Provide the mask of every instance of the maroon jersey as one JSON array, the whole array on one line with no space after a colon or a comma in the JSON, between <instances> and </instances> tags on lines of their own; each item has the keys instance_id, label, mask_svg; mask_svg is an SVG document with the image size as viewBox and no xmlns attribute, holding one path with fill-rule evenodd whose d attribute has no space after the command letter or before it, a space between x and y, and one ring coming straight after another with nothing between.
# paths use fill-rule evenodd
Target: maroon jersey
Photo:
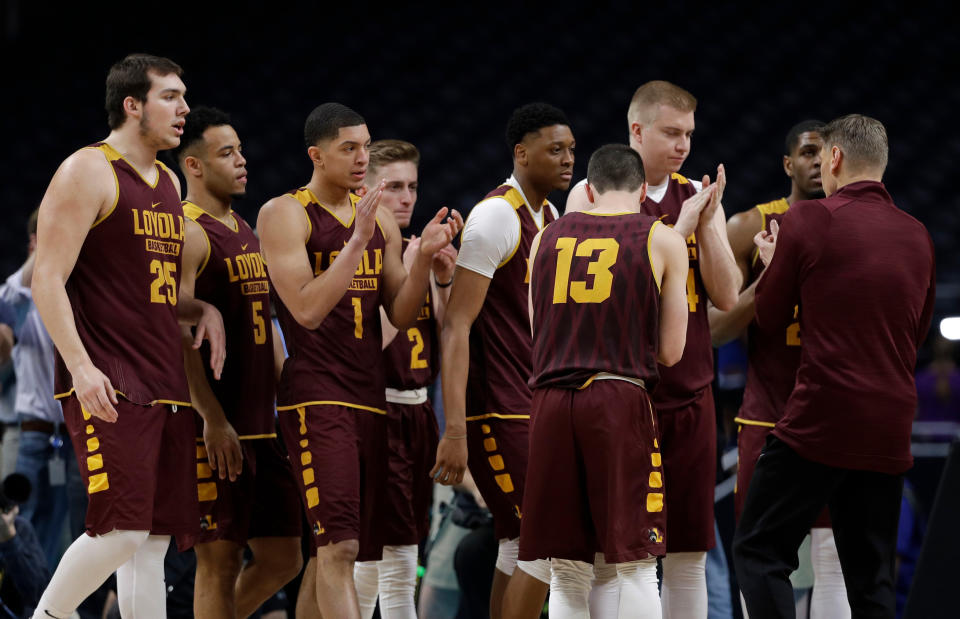
<instances>
[{"instance_id":1,"label":"maroon jersey","mask_svg":"<svg viewBox=\"0 0 960 619\"><path fill-rule=\"evenodd\" d=\"M466 396L467 418L487 415L502 416L529 416L532 396L528 383L531 376L532 343L528 313L529 255L531 244L539 229L520 192L509 184L498 187L487 195L484 199L499 198L506 200L514 209L520 224L520 240L513 254L497 268L490 282L484 303L471 329L470 336L470 363ZM542 206L544 227L555 219L553 210L545 200ZM483 200L475 208L483 208Z\"/></svg>"},{"instance_id":2,"label":"maroon jersey","mask_svg":"<svg viewBox=\"0 0 960 619\"><path fill-rule=\"evenodd\" d=\"M651 395L657 410L669 410L683 407L695 401L699 394L713 381L713 355L706 304L707 299L699 267L699 250L695 233L687 237L689 268L687 282L687 297L689 312L685 347L681 361L671 367L661 366L659 370L660 380L659 386ZM674 172L670 177L666 193L659 203L647 196L642 205L642 212L657 218L672 227L676 222L684 201L697 193L697 189L688 179Z\"/></svg>"},{"instance_id":3,"label":"maroon jersey","mask_svg":"<svg viewBox=\"0 0 960 619\"><path fill-rule=\"evenodd\" d=\"M431 297L429 291L414 326L399 331L396 337L387 348L383 350L386 375L386 386L397 390L410 390L428 386L434 381L439 370L439 344L437 340L437 326ZM409 240L403 239L403 250L406 250Z\"/></svg>"},{"instance_id":4,"label":"maroon jersey","mask_svg":"<svg viewBox=\"0 0 960 619\"><path fill-rule=\"evenodd\" d=\"M659 224L657 219L643 214L595 215L585 211L567 215L544 230L535 260L531 288L534 315L532 388L545 387L580 388L601 371L642 380L647 390L652 390L658 381L657 356L659 340L659 290L650 261L649 248L652 229Z\"/></svg>"},{"instance_id":5,"label":"maroon jersey","mask_svg":"<svg viewBox=\"0 0 960 619\"><path fill-rule=\"evenodd\" d=\"M208 254L197 275L194 296L215 306L222 313L226 335L226 348L229 352L219 380L214 379L209 363L209 348L205 345L202 351L208 381L227 418L241 439L275 437L274 420L275 386L273 340L271 328L269 284L260 252L259 241L248 224L234 213L230 212L230 222L221 221L191 202L183 202L184 214L201 226L206 236Z\"/></svg>"},{"instance_id":6,"label":"maroon jersey","mask_svg":"<svg viewBox=\"0 0 960 619\"><path fill-rule=\"evenodd\" d=\"M310 330L299 324L275 293L275 299L279 321L284 332L289 355L285 362L278 390L278 410L290 410L301 406L326 404L371 410L385 414L385 385L382 361L382 331L379 309L381 301L382 271L386 241L378 222L373 236L368 242L353 279L345 294L316 329ZM308 188L301 188L288 193L302 204L310 226L306 248L316 275L320 275L331 265L353 234L358 196L351 194L353 213L349 221L342 221L318 200Z\"/></svg>"},{"instance_id":7,"label":"maroon jersey","mask_svg":"<svg viewBox=\"0 0 960 619\"><path fill-rule=\"evenodd\" d=\"M756 290L756 321L765 332L778 335L793 319L798 301L803 342L796 382L783 415L771 432L804 458L837 468L869 470L899 475L912 465L910 442L917 401L914 374L918 347L926 336L934 309L935 291L934 247L925 226L897 208L881 182L859 181L844 186L827 198L794 203L786 214L777 241L776 252Z\"/></svg>"},{"instance_id":8,"label":"maroon jersey","mask_svg":"<svg viewBox=\"0 0 960 619\"><path fill-rule=\"evenodd\" d=\"M135 404L146 405L157 403L191 405L183 364L177 308L184 229L183 213L177 189L166 166L156 160L157 180L151 185L109 144L102 142L87 147L101 151L113 168L118 198L113 208L93 224L87 235L65 288L71 304L78 334L93 364L108 377L118 394ZM55 398L67 397L73 390L71 377L58 351L56 358Z\"/></svg>"},{"instance_id":9,"label":"maroon jersey","mask_svg":"<svg viewBox=\"0 0 960 619\"><path fill-rule=\"evenodd\" d=\"M793 388L800 359L800 342L799 323L796 318L780 334L761 332L754 318L748 328L748 369L743 401L737 420L747 424L772 426L782 415L788 398ZM769 232L771 222L775 221L779 224L789 207L785 198L756 206L762 217L763 229ZM765 269L755 249L752 256L751 270L749 283L755 281Z\"/></svg>"}]
</instances>

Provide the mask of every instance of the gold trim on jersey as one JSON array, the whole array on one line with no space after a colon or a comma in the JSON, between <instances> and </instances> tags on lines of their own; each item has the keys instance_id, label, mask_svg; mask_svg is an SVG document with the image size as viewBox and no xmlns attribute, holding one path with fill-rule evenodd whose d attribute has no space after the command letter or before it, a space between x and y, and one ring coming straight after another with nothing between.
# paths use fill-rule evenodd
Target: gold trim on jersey
<instances>
[{"instance_id":1,"label":"gold trim on jersey","mask_svg":"<svg viewBox=\"0 0 960 619\"><path fill-rule=\"evenodd\" d=\"M312 192L304 188L299 189L291 196L300 203L303 208L303 212L308 225L308 231L307 240L312 236L312 222L306 208L311 202Z\"/></svg>"},{"instance_id":2,"label":"gold trim on jersey","mask_svg":"<svg viewBox=\"0 0 960 619\"><path fill-rule=\"evenodd\" d=\"M639 213L629 211L613 213L598 213L591 211L580 211L582 214L587 215L601 217L609 217L627 215L633 215Z\"/></svg>"},{"instance_id":3,"label":"gold trim on jersey","mask_svg":"<svg viewBox=\"0 0 960 619\"><path fill-rule=\"evenodd\" d=\"M274 433L261 434L247 435L239 435L238 438L240 440L246 440L269 439L276 438L278 434Z\"/></svg>"},{"instance_id":4,"label":"gold trim on jersey","mask_svg":"<svg viewBox=\"0 0 960 619\"><path fill-rule=\"evenodd\" d=\"M187 213L188 207L192 207L201 212L201 213L210 215L192 203L186 202L182 202L185 215L195 222L202 232L207 246L206 254L195 275L197 278L201 275L208 263L212 252L212 245L206 230L204 228L192 215Z\"/></svg>"},{"instance_id":5,"label":"gold trim on jersey","mask_svg":"<svg viewBox=\"0 0 960 619\"><path fill-rule=\"evenodd\" d=\"M120 160L125 161L130 167L141 179L145 184L154 189L158 186L161 175L165 170L170 173L168 168L164 164L158 160L154 160L154 165L157 169L157 179L151 184L131 162L107 142L104 142L95 148L104 152L109 162Z\"/></svg>"},{"instance_id":6,"label":"gold trim on jersey","mask_svg":"<svg viewBox=\"0 0 960 619\"><path fill-rule=\"evenodd\" d=\"M115 185L115 198L112 205L105 214L100 217L92 224L90 229L92 229L104 221L113 213L117 206L119 201L119 195L120 191L119 186L119 180L115 169L111 163L116 159L111 159L111 154L105 149L100 147L96 147L92 150L100 150L104 155L107 160L113 176Z\"/></svg>"},{"instance_id":7,"label":"gold trim on jersey","mask_svg":"<svg viewBox=\"0 0 960 619\"><path fill-rule=\"evenodd\" d=\"M179 406L193 407L192 402L187 402L164 399L156 399L145 405L152 406L159 404L165 404ZM60 393L54 395L54 399L62 399L70 396L75 393L75 388L71 388L68 392ZM139 405L143 405L132 401L122 392L118 390L113 390L117 395L122 397L132 404ZM89 414L84 411L85 420Z\"/></svg>"},{"instance_id":8,"label":"gold trim on jersey","mask_svg":"<svg viewBox=\"0 0 960 619\"><path fill-rule=\"evenodd\" d=\"M660 292L662 275L658 278L654 263L652 253L652 249L653 231L657 226L662 224L662 220L658 220L653 223L648 231L647 250L648 259L653 276L659 292Z\"/></svg>"},{"instance_id":9,"label":"gold trim on jersey","mask_svg":"<svg viewBox=\"0 0 960 619\"><path fill-rule=\"evenodd\" d=\"M479 415L466 417L464 421L477 421L491 418L504 419L530 419L530 415L508 414L490 413Z\"/></svg>"},{"instance_id":10,"label":"gold trim on jersey","mask_svg":"<svg viewBox=\"0 0 960 619\"><path fill-rule=\"evenodd\" d=\"M781 198L776 200L756 205L755 207L761 215L761 231L765 231L767 226L767 217L768 215L785 213L790 207L789 203L787 202L786 198ZM751 255L751 266L755 265L759 255L759 249L755 246Z\"/></svg>"},{"instance_id":11,"label":"gold trim on jersey","mask_svg":"<svg viewBox=\"0 0 960 619\"><path fill-rule=\"evenodd\" d=\"M777 424L770 422L766 422L746 419L739 417L735 417L734 421L742 425L758 426L763 427L773 428Z\"/></svg>"},{"instance_id":12,"label":"gold trim on jersey","mask_svg":"<svg viewBox=\"0 0 960 619\"><path fill-rule=\"evenodd\" d=\"M670 174L670 179L675 180L680 184L688 184L689 180L684 176L676 172Z\"/></svg>"},{"instance_id":13,"label":"gold trim on jersey","mask_svg":"<svg viewBox=\"0 0 960 619\"><path fill-rule=\"evenodd\" d=\"M368 406L339 401L322 400L324 401L308 401L286 406L277 406L277 412L286 412L309 406L324 405L332 405L339 406L372 412L379 414L386 415L386 410Z\"/></svg>"},{"instance_id":14,"label":"gold trim on jersey","mask_svg":"<svg viewBox=\"0 0 960 619\"><path fill-rule=\"evenodd\" d=\"M235 233L239 233L240 226L238 221L234 212L230 209L227 214L231 219L233 226L222 219L217 217L191 201L185 200L181 203L184 210L184 214L195 221L202 215L205 214L226 227Z\"/></svg>"},{"instance_id":15,"label":"gold trim on jersey","mask_svg":"<svg viewBox=\"0 0 960 619\"><path fill-rule=\"evenodd\" d=\"M321 203L314 193L308 188L304 188L310 197L312 202L327 212L346 228L348 228L354 223L356 216L356 206L361 198L352 192L348 194L351 202L351 207L352 211L351 216L348 222L344 222L335 212L325 205Z\"/></svg>"}]
</instances>

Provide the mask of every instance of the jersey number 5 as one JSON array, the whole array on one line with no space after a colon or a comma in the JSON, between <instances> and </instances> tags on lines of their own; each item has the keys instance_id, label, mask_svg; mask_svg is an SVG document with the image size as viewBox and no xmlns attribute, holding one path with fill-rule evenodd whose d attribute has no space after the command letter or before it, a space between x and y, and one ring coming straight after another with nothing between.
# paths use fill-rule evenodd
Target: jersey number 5
<instances>
[{"instance_id":1,"label":"jersey number 5","mask_svg":"<svg viewBox=\"0 0 960 619\"><path fill-rule=\"evenodd\" d=\"M553 303L567 303L568 293L575 303L601 303L610 297L613 278L611 268L616 262L620 246L614 238L598 238L586 239L578 244L577 239L572 237L562 237L557 239L556 247L558 251ZM570 281L570 271L574 255L581 257L592 257L595 251L599 251L597 258L588 263L587 274L593 276L592 286L588 286L586 281Z\"/></svg>"},{"instance_id":2,"label":"jersey number 5","mask_svg":"<svg viewBox=\"0 0 960 619\"><path fill-rule=\"evenodd\" d=\"M266 329L265 322L262 315L263 305L263 301L257 301L252 303L252 316L254 331L254 336L255 344L259 345L266 343Z\"/></svg>"}]
</instances>

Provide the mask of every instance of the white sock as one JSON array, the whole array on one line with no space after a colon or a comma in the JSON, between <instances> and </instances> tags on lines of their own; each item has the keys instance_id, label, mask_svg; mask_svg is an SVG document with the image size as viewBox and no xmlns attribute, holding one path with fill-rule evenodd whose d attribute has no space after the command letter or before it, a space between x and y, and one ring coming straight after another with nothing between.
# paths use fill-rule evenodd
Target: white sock
<instances>
[{"instance_id":1,"label":"white sock","mask_svg":"<svg viewBox=\"0 0 960 619\"><path fill-rule=\"evenodd\" d=\"M684 552L680 553L668 553L663 559L662 607L664 619L706 619L708 612L707 593L705 573L706 552Z\"/></svg>"},{"instance_id":2,"label":"white sock","mask_svg":"<svg viewBox=\"0 0 960 619\"><path fill-rule=\"evenodd\" d=\"M658 590L657 573L657 563L655 558L647 559L616 564L620 585L620 605L618 615L618 619L661 619L661 604Z\"/></svg>"},{"instance_id":3,"label":"white sock","mask_svg":"<svg viewBox=\"0 0 960 619\"><path fill-rule=\"evenodd\" d=\"M602 619L601 615L592 615L592 609L588 611L588 598L590 590L590 584L593 577L593 569L588 563L570 560L553 559L549 601L549 615L551 619Z\"/></svg>"},{"instance_id":4,"label":"white sock","mask_svg":"<svg viewBox=\"0 0 960 619\"><path fill-rule=\"evenodd\" d=\"M498 554L495 565L496 569L505 574L511 576L516 567L518 558L519 548L519 538L509 539L505 538L498 541Z\"/></svg>"},{"instance_id":5,"label":"white sock","mask_svg":"<svg viewBox=\"0 0 960 619\"><path fill-rule=\"evenodd\" d=\"M379 570L377 561L367 561L361 562L357 561L354 565L354 582L357 593L361 619L371 619L374 613L378 596L378 576ZM384 548L384 557L386 553L386 548Z\"/></svg>"},{"instance_id":6,"label":"white sock","mask_svg":"<svg viewBox=\"0 0 960 619\"><path fill-rule=\"evenodd\" d=\"M129 559L146 540L149 535L149 531L125 531L115 530L108 533L93 537L83 534L73 542L62 557L50 582L37 605L34 619L66 618L120 566Z\"/></svg>"},{"instance_id":7,"label":"white sock","mask_svg":"<svg viewBox=\"0 0 960 619\"><path fill-rule=\"evenodd\" d=\"M592 618L616 617L619 611L620 593L620 586L616 564L607 564L602 553L596 553L593 569L593 577L589 597L590 614Z\"/></svg>"},{"instance_id":8,"label":"white sock","mask_svg":"<svg viewBox=\"0 0 960 619\"><path fill-rule=\"evenodd\" d=\"M416 582L418 547L414 545L403 545L401 546L384 546L383 551L383 559L379 562L380 608L380 612L383 619L417 619L414 601Z\"/></svg>"},{"instance_id":9,"label":"white sock","mask_svg":"<svg viewBox=\"0 0 960 619\"><path fill-rule=\"evenodd\" d=\"M137 619L166 619L166 593L164 576L164 561L170 542L170 535L150 535L131 557L117 569L117 596L121 617Z\"/></svg>"},{"instance_id":10,"label":"white sock","mask_svg":"<svg viewBox=\"0 0 960 619\"><path fill-rule=\"evenodd\" d=\"M811 557L814 576L814 584L810 612L810 619L850 619L851 613L837 549L832 529L828 528L812 528L811 533Z\"/></svg>"}]
</instances>

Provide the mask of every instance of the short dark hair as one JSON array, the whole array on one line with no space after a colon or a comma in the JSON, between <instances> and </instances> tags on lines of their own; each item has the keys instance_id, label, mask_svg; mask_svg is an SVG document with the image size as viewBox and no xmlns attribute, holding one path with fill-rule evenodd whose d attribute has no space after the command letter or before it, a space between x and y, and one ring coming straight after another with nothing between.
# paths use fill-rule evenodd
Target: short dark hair
<instances>
[{"instance_id":1,"label":"short dark hair","mask_svg":"<svg viewBox=\"0 0 960 619\"><path fill-rule=\"evenodd\" d=\"M122 126L126 119L123 103L126 97L130 96L141 102L145 102L151 86L151 79L148 73L152 72L162 77L174 73L179 77L183 74L182 68L171 59L145 54L131 54L116 63L110 68L106 81L105 108L108 114L108 124L111 129L116 129Z\"/></svg>"},{"instance_id":2,"label":"short dark hair","mask_svg":"<svg viewBox=\"0 0 960 619\"><path fill-rule=\"evenodd\" d=\"M808 119L798 123L789 129L785 139L785 155L790 156L797 147L799 143L800 137L803 133L810 132L815 132L820 133L823 129L825 123L819 120L813 119Z\"/></svg>"},{"instance_id":3,"label":"short dark hair","mask_svg":"<svg viewBox=\"0 0 960 619\"><path fill-rule=\"evenodd\" d=\"M192 109L186 118L179 145L171 151L176 162L181 162L183 158L187 156L187 150L196 143L202 141L204 133L208 128L232 124L229 114L217 108L205 106L198 106Z\"/></svg>"},{"instance_id":4,"label":"short dark hair","mask_svg":"<svg viewBox=\"0 0 960 619\"><path fill-rule=\"evenodd\" d=\"M639 189L645 181L645 172L642 160L638 153L627 145L619 144L609 144L601 147L594 152L588 161L587 177L588 183L600 194L610 190L616 190L633 192Z\"/></svg>"},{"instance_id":5,"label":"short dark hair","mask_svg":"<svg viewBox=\"0 0 960 619\"><path fill-rule=\"evenodd\" d=\"M341 128L367 124L362 116L350 108L339 103L329 102L317 106L309 115L305 123L304 134L306 146L315 146L321 141L335 138Z\"/></svg>"},{"instance_id":6,"label":"short dark hair","mask_svg":"<svg viewBox=\"0 0 960 619\"><path fill-rule=\"evenodd\" d=\"M552 105L540 102L526 104L514 110L508 121L506 129L506 143L512 154L515 146L521 142L527 134L538 132L542 128L557 125L564 125L569 126L569 122L563 111Z\"/></svg>"},{"instance_id":7,"label":"short dark hair","mask_svg":"<svg viewBox=\"0 0 960 619\"><path fill-rule=\"evenodd\" d=\"M888 137L884 126L880 121L861 114L850 114L831 121L820 132L826 146L838 146L843 153L850 168L860 170L865 168L885 170L888 160Z\"/></svg>"}]
</instances>

